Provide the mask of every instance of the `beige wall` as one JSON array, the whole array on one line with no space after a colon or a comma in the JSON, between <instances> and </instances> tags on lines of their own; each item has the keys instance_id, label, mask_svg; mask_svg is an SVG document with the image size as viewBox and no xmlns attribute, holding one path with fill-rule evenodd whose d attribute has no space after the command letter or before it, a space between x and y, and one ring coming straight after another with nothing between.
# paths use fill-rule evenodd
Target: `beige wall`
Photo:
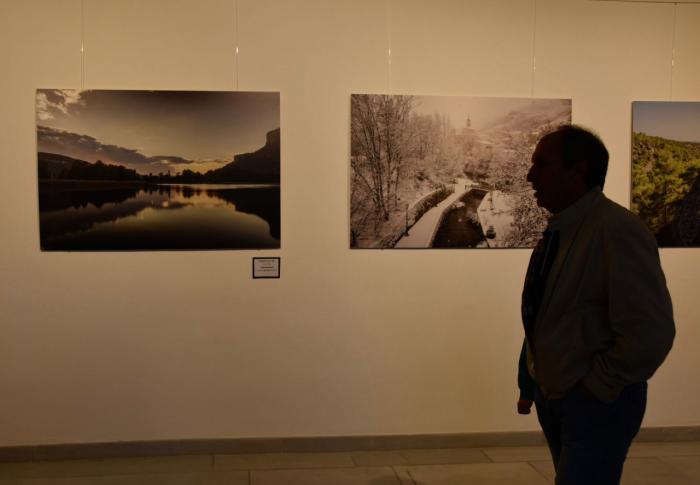
<instances>
[{"instance_id":1,"label":"beige wall","mask_svg":"<svg viewBox=\"0 0 700 485\"><path fill-rule=\"evenodd\" d=\"M336 0L238 0L240 59L235 73L235 0L84 0L84 88L210 90L279 90L282 96L282 251L87 253L41 253L38 246L34 101L35 88L81 88L81 2L77 0L0 0L0 122L0 421L0 445L158 439L512 431L538 429L535 418L515 415L515 367L522 335L518 294L530 251L352 251L348 250L349 94L363 92L503 96L573 97L573 121L596 128L610 148L612 159L607 194L628 206L630 175L630 102L636 100L700 99L700 5L678 4L674 41L674 4L541 0L535 0L425 1ZM679 338L670 357L652 381L646 426L700 425L700 319L697 308L700 279L700 249L663 249L662 257L675 305ZM283 278L272 281L250 279L251 256L281 255Z\"/></svg>"}]
</instances>

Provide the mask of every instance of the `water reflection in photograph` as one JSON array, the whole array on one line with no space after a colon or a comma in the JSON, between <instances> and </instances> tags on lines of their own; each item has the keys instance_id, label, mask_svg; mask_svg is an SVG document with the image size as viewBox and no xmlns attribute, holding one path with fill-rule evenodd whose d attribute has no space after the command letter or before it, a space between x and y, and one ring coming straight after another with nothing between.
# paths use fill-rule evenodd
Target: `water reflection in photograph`
<instances>
[{"instance_id":1,"label":"water reflection in photograph","mask_svg":"<svg viewBox=\"0 0 700 485\"><path fill-rule=\"evenodd\" d=\"M99 188L85 184L81 186L45 183L40 186L41 247L46 250L94 250L217 249L279 248L280 236L279 202L280 198L279 186L267 185L246 186L224 185L164 185L154 186L105 183Z\"/></svg>"}]
</instances>

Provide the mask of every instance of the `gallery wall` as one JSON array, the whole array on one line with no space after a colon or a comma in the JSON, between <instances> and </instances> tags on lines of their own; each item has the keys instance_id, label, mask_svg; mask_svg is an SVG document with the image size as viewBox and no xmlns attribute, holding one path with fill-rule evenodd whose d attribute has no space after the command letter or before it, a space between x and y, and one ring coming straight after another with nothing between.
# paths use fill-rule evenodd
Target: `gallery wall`
<instances>
[{"instance_id":1,"label":"gallery wall","mask_svg":"<svg viewBox=\"0 0 700 485\"><path fill-rule=\"evenodd\" d=\"M629 207L631 102L635 100L700 100L700 4L541 0L147 0L3 0L0 4L0 48L3 70L0 80L0 248L0 446L171 439L455 433L536 430L536 418L516 415L516 362L522 339L518 297L530 250L348 250L349 94L374 93L573 98L573 121L596 129L608 146L612 157L606 192L610 198ZM90 89L252 90L281 92L282 156L282 249L271 251L144 252L65 253L39 251L34 95L37 88L81 88ZM652 380L645 426L700 425L700 318L697 308L700 260L699 249L663 249L660 254L673 299L678 333L673 353ZM252 280L252 256L281 256L283 276L278 280Z\"/></svg>"}]
</instances>

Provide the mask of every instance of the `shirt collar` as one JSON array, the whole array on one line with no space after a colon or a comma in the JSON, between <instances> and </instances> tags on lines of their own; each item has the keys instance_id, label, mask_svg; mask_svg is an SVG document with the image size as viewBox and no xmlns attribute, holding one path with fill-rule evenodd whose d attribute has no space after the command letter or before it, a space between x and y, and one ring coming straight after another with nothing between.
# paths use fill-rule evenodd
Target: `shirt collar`
<instances>
[{"instance_id":1,"label":"shirt collar","mask_svg":"<svg viewBox=\"0 0 700 485\"><path fill-rule=\"evenodd\" d=\"M590 211L595 204L602 198L602 192L600 186L595 186L575 202L560 212L551 216L548 225L548 229L555 231L564 231L580 222Z\"/></svg>"}]
</instances>

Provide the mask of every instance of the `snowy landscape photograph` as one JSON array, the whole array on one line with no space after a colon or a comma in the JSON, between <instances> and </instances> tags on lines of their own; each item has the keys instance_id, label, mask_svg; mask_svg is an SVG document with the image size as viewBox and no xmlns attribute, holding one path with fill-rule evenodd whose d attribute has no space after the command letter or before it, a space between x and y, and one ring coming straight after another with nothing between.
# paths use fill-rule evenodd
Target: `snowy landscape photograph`
<instances>
[{"instance_id":1,"label":"snowy landscape photograph","mask_svg":"<svg viewBox=\"0 0 700 485\"><path fill-rule=\"evenodd\" d=\"M655 236L659 247L700 247L700 102L641 101L632 103L632 169L631 210L641 217Z\"/></svg>"},{"instance_id":2,"label":"snowy landscape photograph","mask_svg":"<svg viewBox=\"0 0 700 485\"><path fill-rule=\"evenodd\" d=\"M42 250L75 251L132 250L265 249L280 248L280 113L279 92L247 92L80 90L38 89L36 94L37 151L40 244Z\"/></svg>"},{"instance_id":3,"label":"snowy landscape photograph","mask_svg":"<svg viewBox=\"0 0 700 485\"><path fill-rule=\"evenodd\" d=\"M571 123L571 99L553 99L425 96L354 94L351 98L350 248L526 248L535 246L547 221L547 213L537 205L526 177L536 143L542 135L562 124Z\"/></svg>"}]
</instances>

